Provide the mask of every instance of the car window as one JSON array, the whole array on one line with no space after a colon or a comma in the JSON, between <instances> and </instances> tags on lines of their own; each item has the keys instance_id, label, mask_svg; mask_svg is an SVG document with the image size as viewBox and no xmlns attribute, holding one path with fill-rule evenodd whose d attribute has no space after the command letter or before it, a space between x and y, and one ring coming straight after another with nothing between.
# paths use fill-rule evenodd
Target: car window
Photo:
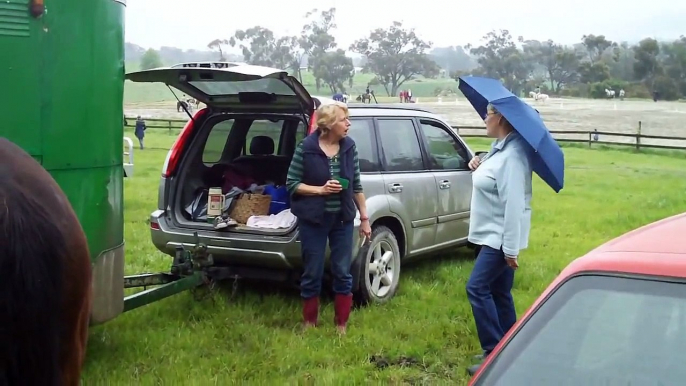
<instances>
[{"instance_id":1,"label":"car window","mask_svg":"<svg viewBox=\"0 0 686 386\"><path fill-rule=\"evenodd\" d=\"M212 128L211 132L210 132L204 147L202 157L203 162L210 164L220 162L222 154L227 141L228 136L234 124L233 118L216 123Z\"/></svg>"},{"instance_id":2,"label":"car window","mask_svg":"<svg viewBox=\"0 0 686 386\"><path fill-rule=\"evenodd\" d=\"M421 120L421 128L427 142L427 150L429 158L430 166L432 170L466 170L468 167L468 154L466 148L447 132L443 125L433 121L427 120Z\"/></svg>"},{"instance_id":3,"label":"car window","mask_svg":"<svg viewBox=\"0 0 686 386\"><path fill-rule=\"evenodd\" d=\"M386 166L386 171L394 171L399 172L424 170L421 150L412 119L380 119L378 122L378 130L384 155L384 159Z\"/></svg>"},{"instance_id":4,"label":"car window","mask_svg":"<svg viewBox=\"0 0 686 386\"><path fill-rule=\"evenodd\" d=\"M499 353L477 384L518 386L552 384L567 384L572 380L579 385L614 385L681 384L686 377L683 350L686 345L686 284L606 276L581 276L570 280L553 294Z\"/></svg>"},{"instance_id":5,"label":"car window","mask_svg":"<svg viewBox=\"0 0 686 386\"><path fill-rule=\"evenodd\" d=\"M370 119L352 119L348 134L355 142L357 150L360 167L360 172L377 172L381 169L376 154L376 142L373 131L373 121Z\"/></svg>"},{"instance_id":6,"label":"car window","mask_svg":"<svg viewBox=\"0 0 686 386\"><path fill-rule=\"evenodd\" d=\"M243 155L254 155L251 151L251 144L254 138L259 136L268 137L273 141L273 151L269 154L277 154L282 130L284 125L284 120L278 120L274 122L270 120L263 120L256 119L252 123L247 133L244 151ZM257 155L264 155L261 151Z\"/></svg>"}]
</instances>

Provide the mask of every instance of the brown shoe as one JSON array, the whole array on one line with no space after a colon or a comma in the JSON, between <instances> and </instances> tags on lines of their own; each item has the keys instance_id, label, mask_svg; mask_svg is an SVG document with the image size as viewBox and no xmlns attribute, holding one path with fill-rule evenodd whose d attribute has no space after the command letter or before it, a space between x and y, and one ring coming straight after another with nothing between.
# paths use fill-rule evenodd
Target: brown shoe
<instances>
[{"instance_id":1,"label":"brown shoe","mask_svg":"<svg viewBox=\"0 0 686 386\"><path fill-rule=\"evenodd\" d=\"M334 322L338 330L342 334L346 334L346 326L348 321L352 306L353 300L352 294L343 295L341 294L335 294L335 300L334 305L335 311Z\"/></svg>"},{"instance_id":2,"label":"brown shoe","mask_svg":"<svg viewBox=\"0 0 686 386\"><path fill-rule=\"evenodd\" d=\"M318 323L319 299L318 297L314 297L307 299L303 299L303 306L302 310L303 316L303 324L305 328L311 327L315 327Z\"/></svg>"}]
</instances>

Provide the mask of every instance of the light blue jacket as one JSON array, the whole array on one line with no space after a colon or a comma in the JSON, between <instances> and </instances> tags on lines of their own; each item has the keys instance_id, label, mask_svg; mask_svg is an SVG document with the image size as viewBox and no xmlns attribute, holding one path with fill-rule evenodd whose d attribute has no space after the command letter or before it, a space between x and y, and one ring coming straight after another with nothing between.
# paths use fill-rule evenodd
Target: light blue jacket
<instances>
[{"instance_id":1,"label":"light blue jacket","mask_svg":"<svg viewBox=\"0 0 686 386\"><path fill-rule=\"evenodd\" d=\"M486 245L497 250L502 249L506 255L518 256L521 249L527 248L531 221L532 171L530 160L530 147L518 132L512 131L505 139L494 141L489 153L483 157L479 166L472 174L473 185L469 233L468 240L476 245Z\"/></svg>"}]
</instances>

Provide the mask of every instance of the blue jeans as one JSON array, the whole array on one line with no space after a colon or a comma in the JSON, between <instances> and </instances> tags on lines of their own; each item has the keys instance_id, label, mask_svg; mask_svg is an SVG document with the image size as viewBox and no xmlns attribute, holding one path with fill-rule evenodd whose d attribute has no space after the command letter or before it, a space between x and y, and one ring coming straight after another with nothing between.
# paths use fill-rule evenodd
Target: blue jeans
<instances>
[{"instance_id":1,"label":"blue jeans","mask_svg":"<svg viewBox=\"0 0 686 386\"><path fill-rule=\"evenodd\" d=\"M470 277L467 283L466 288L468 299L471 305L478 335L482 349L487 353L491 352L506 333L516 322L516 313L511 292L514 279L514 270L507 265L503 252L484 245L480 250Z\"/></svg>"},{"instance_id":2,"label":"blue jeans","mask_svg":"<svg viewBox=\"0 0 686 386\"><path fill-rule=\"evenodd\" d=\"M301 297L307 299L320 295L325 265L325 258L327 239L331 250L330 257L331 268L333 279L333 289L335 293L346 295L352 292L352 277L350 270L352 255L353 231L353 221L342 222L339 213L325 212L321 224L309 223L305 221L299 222L301 248L304 270L301 279Z\"/></svg>"}]
</instances>

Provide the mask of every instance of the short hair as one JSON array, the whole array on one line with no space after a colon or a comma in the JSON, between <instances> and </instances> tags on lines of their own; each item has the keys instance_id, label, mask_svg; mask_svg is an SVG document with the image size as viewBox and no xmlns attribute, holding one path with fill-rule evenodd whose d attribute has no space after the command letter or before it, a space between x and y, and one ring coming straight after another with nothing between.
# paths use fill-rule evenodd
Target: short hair
<instances>
[{"instance_id":1,"label":"short hair","mask_svg":"<svg viewBox=\"0 0 686 386\"><path fill-rule=\"evenodd\" d=\"M497 109L493 104L489 103L487 106L487 111L490 112L501 115L504 125L510 129L514 129L514 128L511 124Z\"/></svg>"},{"instance_id":2,"label":"short hair","mask_svg":"<svg viewBox=\"0 0 686 386\"><path fill-rule=\"evenodd\" d=\"M335 101L334 103L321 105L316 111L316 122L317 128L320 132L325 133L329 130L332 125L336 123L338 117L337 116L339 111L343 111L346 116L350 114L347 106L344 102Z\"/></svg>"}]
</instances>

